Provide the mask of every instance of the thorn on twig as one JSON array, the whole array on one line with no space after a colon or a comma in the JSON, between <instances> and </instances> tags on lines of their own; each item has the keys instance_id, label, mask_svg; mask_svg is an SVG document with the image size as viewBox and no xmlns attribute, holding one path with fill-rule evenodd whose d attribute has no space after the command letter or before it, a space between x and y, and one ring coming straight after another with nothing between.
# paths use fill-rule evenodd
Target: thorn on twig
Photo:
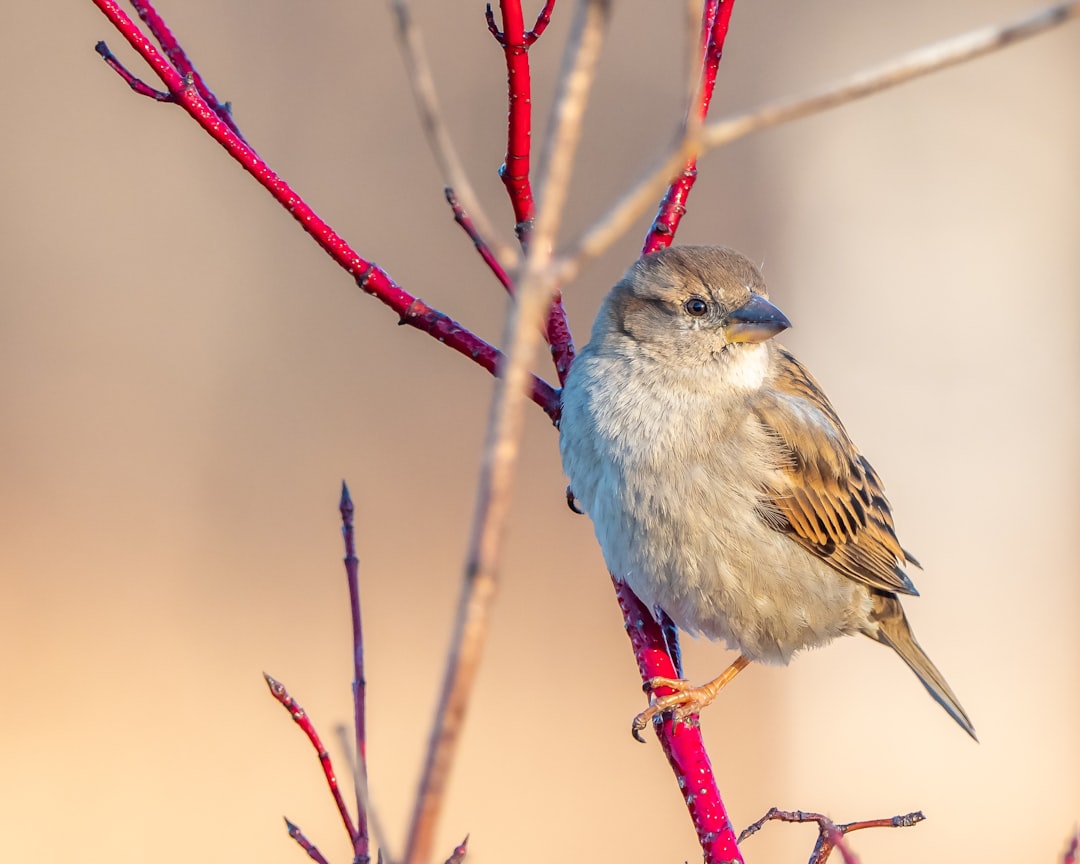
<instances>
[{"instance_id":1,"label":"thorn on twig","mask_svg":"<svg viewBox=\"0 0 1080 864\"><path fill-rule=\"evenodd\" d=\"M450 857L446 860L446 864L460 864L464 861L467 851L469 836L468 834L464 839L453 851Z\"/></svg>"}]
</instances>

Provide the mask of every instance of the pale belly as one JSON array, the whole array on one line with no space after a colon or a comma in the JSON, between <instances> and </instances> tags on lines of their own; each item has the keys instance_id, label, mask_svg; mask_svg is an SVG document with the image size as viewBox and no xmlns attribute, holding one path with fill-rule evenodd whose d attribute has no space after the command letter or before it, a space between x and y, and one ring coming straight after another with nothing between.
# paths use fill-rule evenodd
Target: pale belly
<instances>
[{"instance_id":1,"label":"pale belly","mask_svg":"<svg viewBox=\"0 0 1080 864\"><path fill-rule=\"evenodd\" d=\"M637 422L594 414L583 423L574 414L565 430L571 455L563 454L573 490L593 522L608 568L651 609L662 608L681 629L725 642L754 661L786 664L797 650L824 644L838 636L858 632L869 618L870 591L841 574L768 526L756 511L758 486L749 480L775 469L768 439L756 440L756 426L741 421L721 429L715 412L688 412L707 419L696 428L684 418L677 427L653 400L634 400ZM757 454L754 464L747 465L746 454Z\"/></svg>"}]
</instances>

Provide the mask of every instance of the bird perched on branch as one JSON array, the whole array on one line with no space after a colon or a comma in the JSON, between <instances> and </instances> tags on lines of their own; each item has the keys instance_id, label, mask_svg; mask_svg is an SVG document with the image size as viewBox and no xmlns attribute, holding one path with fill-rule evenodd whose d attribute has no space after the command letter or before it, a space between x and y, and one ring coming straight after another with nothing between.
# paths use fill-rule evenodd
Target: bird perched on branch
<instances>
[{"instance_id":1,"label":"bird perched on branch","mask_svg":"<svg viewBox=\"0 0 1080 864\"><path fill-rule=\"evenodd\" d=\"M720 689L751 661L786 665L800 649L822 645L839 636L860 633L891 647L912 669L936 701L974 738L974 727L947 682L915 640L898 596L918 594L903 567L918 562L897 541L890 507L877 474L853 444L821 387L794 356L771 339L791 324L769 300L762 275L744 255L721 247L674 247L640 258L606 297L594 323L590 341L573 364L561 399L560 450L573 495L591 518L608 568L651 609L662 609L682 630L725 641L741 655L719 678L696 688L681 680L653 679L646 686L673 688L634 719L635 738L651 719L670 709L680 722L712 701Z\"/></svg>"}]
</instances>

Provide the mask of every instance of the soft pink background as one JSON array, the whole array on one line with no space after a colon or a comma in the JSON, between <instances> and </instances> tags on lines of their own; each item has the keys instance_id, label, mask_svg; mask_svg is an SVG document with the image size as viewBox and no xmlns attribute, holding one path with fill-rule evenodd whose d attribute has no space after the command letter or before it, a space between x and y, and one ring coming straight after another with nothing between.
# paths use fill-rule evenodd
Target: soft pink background
<instances>
[{"instance_id":1,"label":"soft pink background","mask_svg":"<svg viewBox=\"0 0 1080 864\"><path fill-rule=\"evenodd\" d=\"M285 681L330 738L350 714L348 622L335 501L344 476L357 499L369 675L371 784L395 854L399 855L456 602L492 379L365 298L288 217L178 109L134 96L92 51L99 37L150 79L89 0L73 4L9 3L0 62L0 188L0 657L0 859L14 861L304 861L280 822L287 813L338 863L349 857L309 746L265 689L262 669ZM1080 419L1080 25L1047 36L886 94L737 143L705 159L680 241L729 243L762 260L776 300L796 324L785 341L811 366L888 485L903 540L927 565L909 612L919 635L972 714L983 743L969 742L896 659L867 640L848 640L780 669L751 668L704 717L704 729L735 823L745 826L772 805L822 810L843 821L924 809L930 820L913 830L855 835L863 861L1055 861L1080 814L1080 687L1077 454ZM589 523L566 510L554 430L531 409L494 624L439 838L443 854L470 831L473 863L698 859L694 837L659 747L631 741L628 720L645 702ZM161 3L162 11L259 152L340 231L405 286L495 340L507 304L449 215L408 94L386 3ZM735 12L713 116L797 92L933 40L1031 10L1026 2L741 2ZM679 5L619 1L584 137L564 242L591 222L671 139L681 78ZM416 4L449 121L475 182L507 237L510 215L495 173L504 148L504 70L477 3ZM645 222L566 292L571 321L580 342L603 293L638 250ZM534 48L538 127L545 118L571 2L563 0L548 35ZM805 861L813 830L774 825L744 847L752 861ZM686 643L688 674L708 678L730 659L718 645Z\"/></svg>"}]
</instances>

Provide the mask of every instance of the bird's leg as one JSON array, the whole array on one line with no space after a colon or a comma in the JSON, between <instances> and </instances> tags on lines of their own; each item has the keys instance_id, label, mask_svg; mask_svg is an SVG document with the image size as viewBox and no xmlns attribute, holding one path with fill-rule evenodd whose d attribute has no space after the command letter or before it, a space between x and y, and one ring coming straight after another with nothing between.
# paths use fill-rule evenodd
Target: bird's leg
<instances>
[{"instance_id":1,"label":"bird's leg","mask_svg":"<svg viewBox=\"0 0 1080 864\"><path fill-rule=\"evenodd\" d=\"M673 710L673 721L677 724L696 714L713 701L719 692L743 669L752 661L741 654L720 676L705 684L695 687L691 686L686 680L655 677L646 682L645 689L651 691L659 687L669 687L677 692L657 698L649 707L634 718L632 725L632 733L635 739L644 743L641 733L651 720L666 711Z\"/></svg>"},{"instance_id":2,"label":"bird's leg","mask_svg":"<svg viewBox=\"0 0 1080 864\"><path fill-rule=\"evenodd\" d=\"M654 611L654 618L660 626L668 653L674 667L676 675L681 678L683 674L681 652L679 642L677 626L667 613L658 606Z\"/></svg>"}]
</instances>

